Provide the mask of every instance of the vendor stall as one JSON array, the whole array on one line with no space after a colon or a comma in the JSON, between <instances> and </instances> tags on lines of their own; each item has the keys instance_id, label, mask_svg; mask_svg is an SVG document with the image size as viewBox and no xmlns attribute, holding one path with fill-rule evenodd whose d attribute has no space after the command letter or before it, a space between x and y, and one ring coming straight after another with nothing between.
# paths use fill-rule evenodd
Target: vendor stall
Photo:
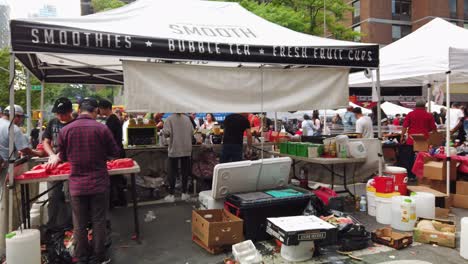
<instances>
[{"instance_id":1,"label":"vendor stall","mask_svg":"<svg viewBox=\"0 0 468 264\"><path fill-rule=\"evenodd\" d=\"M315 108L336 108L346 106L348 102L347 82L350 69L377 69L379 64L378 45L363 44L322 38L295 32L271 23L248 12L236 3L179 0L175 1L162 1L140 0L118 9L73 19L52 18L17 19L11 21L12 41L10 103L13 110L14 98L14 62L17 58L26 68L44 84L53 83L106 84L124 85L124 103L128 111L179 112L243 112L286 111ZM14 150L12 136L10 142L10 151ZM15 182L10 172L10 184ZM43 104L43 88L41 98Z\"/></svg>"},{"instance_id":2,"label":"vendor stall","mask_svg":"<svg viewBox=\"0 0 468 264\"><path fill-rule=\"evenodd\" d=\"M431 94L430 88L437 83L446 83L446 105L450 107L450 83L464 83L468 82L468 66L465 59L468 53L466 46L468 39L468 30L455 25L440 18L436 18L414 32L403 38L381 49L381 67L382 73L380 79L382 86L394 87L397 86L401 87L428 86L428 99ZM371 87L373 82L362 73L350 74L350 87ZM450 124L450 111L447 111L446 138L446 148L449 149L450 145L450 135L449 130ZM435 41L433 36L444 36ZM447 195L449 195L449 184L447 184ZM445 155L450 156L448 150ZM447 164L451 160L447 158ZM448 171L450 166L446 166Z\"/></svg>"}]
</instances>

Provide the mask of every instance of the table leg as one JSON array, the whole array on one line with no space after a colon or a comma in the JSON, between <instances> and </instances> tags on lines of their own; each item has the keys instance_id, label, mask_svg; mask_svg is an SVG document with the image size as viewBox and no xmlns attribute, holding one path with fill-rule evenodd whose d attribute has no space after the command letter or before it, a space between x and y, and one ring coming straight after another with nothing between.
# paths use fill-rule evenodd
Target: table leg
<instances>
[{"instance_id":1,"label":"table leg","mask_svg":"<svg viewBox=\"0 0 468 264\"><path fill-rule=\"evenodd\" d=\"M20 217L22 221L22 224L23 228L26 228L26 221L27 223L26 216L26 212L25 214L26 208L26 204L27 200L25 190L25 186L24 184L20 184L21 202L21 213L22 215Z\"/></svg>"},{"instance_id":2,"label":"table leg","mask_svg":"<svg viewBox=\"0 0 468 264\"><path fill-rule=\"evenodd\" d=\"M140 232L138 216L138 204L136 192L136 182L135 175L133 172L131 175L132 193L132 195L134 215L134 228L136 240L139 245L140 243Z\"/></svg>"},{"instance_id":3,"label":"table leg","mask_svg":"<svg viewBox=\"0 0 468 264\"><path fill-rule=\"evenodd\" d=\"M335 175L334 166L332 163L331 168L332 178L331 182L332 180L331 188L333 191L334 187L334 181Z\"/></svg>"},{"instance_id":4,"label":"table leg","mask_svg":"<svg viewBox=\"0 0 468 264\"><path fill-rule=\"evenodd\" d=\"M296 171L296 167L295 169L296 165L296 162L293 158L292 160L293 174L293 178L296 178L297 180Z\"/></svg>"},{"instance_id":5,"label":"table leg","mask_svg":"<svg viewBox=\"0 0 468 264\"><path fill-rule=\"evenodd\" d=\"M30 209L30 195L29 184L26 184L25 187L26 199L25 203L26 207L26 212L27 228L31 228L31 224Z\"/></svg>"},{"instance_id":6,"label":"table leg","mask_svg":"<svg viewBox=\"0 0 468 264\"><path fill-rule=\"evenodd\" d=\"M346 192L350 194L350 195L354 197L352 193L349 189L347 183L346 167L347 167L345 163L344 165L344 170L343 174L344 188Z\"/></svg>"}]
</instances>

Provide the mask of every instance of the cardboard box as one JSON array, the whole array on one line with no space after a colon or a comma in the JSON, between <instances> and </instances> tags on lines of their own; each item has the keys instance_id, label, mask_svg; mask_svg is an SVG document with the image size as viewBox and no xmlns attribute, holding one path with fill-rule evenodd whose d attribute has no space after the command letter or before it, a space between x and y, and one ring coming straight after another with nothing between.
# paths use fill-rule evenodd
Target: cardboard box
<instances>
[{"instance_id":1,"label":"cardboard box","mask_svg":"<svg viewBox=\"0 0 468 264\"><path fill-rule=\"evenodd\" d=\"M468 209L468 195L454 194L453 195L452 202L452 206L458 208L463 208Z\"/></svg>"},{"instance_id":2,"label":"cardboard box","mask_svg":"<svg viewBox=\"0 0 468 264\"><path fill-rule=\"evenodd\" d=\"M430 134L428 139L427 140L423 134L412 134L411 137L412 137L414 141L413 148L414 151L423 151L427 152L429 148L429 146L441 146L444 141L445 137L443 133L442 133L436 132L438 133L434 133Z\"/></svg>"},{"instance_id":3,"label":"cardboard box","mask_svg":"<svg viewBox=\"0 0 468 264\"><path fill-rule=\"evenodd\" d=\"M415 225L414 233L413 237L415 242L418 242L428 244L435 244L446 247L455 248L456 246L456 232L455 234L456 227L455 222L447 220L418 218ZM454 232L444 232L436 230L423 229L417 226L423 220L427 220L431 221L435 220L445 227L453 228Z\"/></svg>"},{"instance_id":4,"label":"cardboard box","mask_svg":"<svg viewBox=\"0 0 468 264\"><path fill-rule=\"evenodd\" d=\"M243 220L222 209L217 209L215 210L192 210L192 235L197 237L205 246L209 247L231 245L244 241L243 230Z\"/></svg>"},{"instance_id":5,"label":"cardboard box","mask_svg":"<svg viewBox=\"0 0 468 264\"><path fill-rule=\"evenodd\" d=\"M468 195L468 181L457 181L456 184L456 194L464 195Z\"/></svg>"},{"instance_id":6,"label":"cardboard box","mask_svg":"<svg viewBox=\"0 0 468 264\"><path fill-rule=\"evenodd\" d=\"M320 244L323 245L336 244L338 232L336 227L326 222L315 216L294 216L290 217L267 218L267 225L266 232L281 241L283 244L288 246L293 245L297 245L302 241L311 241L320 240L324 243Z\"/></svg>"},{"instance_id":7,"label":"cardboard box","mask_svg":"<svg viewBox=\"0 0 468 264\"><path fill-rule=\"evenodd\" d=\"M429 161L424 163L424 177L428 179L435 180L439 180L443 181L446 180L447 171L446 170L447 163L444 161ZM450 170L450 179L452 180L456 180L457 172L457 166L456 162L451 162L450 165L451 169Z\"/></svg>"},{"instance_id":8,"label":"cardboard box","mask_svg":"<svg viewBox=\"0 0 468 264\"><path fill-rule=\"evenodd\" d=\"M451 210L447 208L443 208L437 207L435 209L435 215L437 219L448 219L450 211Z\"/></svg>"}]
</instances>

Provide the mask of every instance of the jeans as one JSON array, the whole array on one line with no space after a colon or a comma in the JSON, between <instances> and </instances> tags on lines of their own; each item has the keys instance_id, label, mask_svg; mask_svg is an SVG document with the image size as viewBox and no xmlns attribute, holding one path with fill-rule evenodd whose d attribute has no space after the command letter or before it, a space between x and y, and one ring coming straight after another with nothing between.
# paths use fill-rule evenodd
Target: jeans
<instances>
[{"instance_id":1,"label":"jeans","mask_svg":"<svg viewBox=\"0 0 468 264\"><path fill-rule=\"evenodd\" d=\"M243 145L241 144L224 144L222 147L222 151L220 163L226 163L231 162L242 161L243 157Z\"/></svg>"},{"instance_id":2,"label":"jeans","mask_svg":"<svg viewBox=\"0 0 468 264\"><path fill-rule=\"evenodd\" d=\"M179 160L181 164L182 184L182 193L187 193L187 189L188 177L190 173L190 158L192 158L188 156L186 157L174 157L176 158L170 157L169 160L170 165L169 170L170 168L169 177L169 186L170 184L169 194L174 195L176 180L178 174L179 162Z\"/></svg>"},{"instance_id":3,"label":"jeans","mask_svg":"<svg viewBox=\"0 0 468 264\"><path fill-rule=\"evenodd\" d=\"M85 260L94 255L97 259L97 260L101 262L106 260L106 251L105 247L106 239L106 218L108 206L109 195L107 192L93 195L76 196L72 196L71 199L73 215L74 233L76 242L75 257L81 260ZM88 233L87 229L89 221L92 223L93 233L92 247L90 247L88 240Z\"/></svg>"},{"instance_id":4,"label":"jeans","mask_svg":"<svg viewBox=\"0 0 468 264\"><path fill-rule=\"evenodd\" d=\"M72 212L70 204L66 200L66 195L63 189L65 181L60 181L56 182L47 182L48 189L54 187L49 193L49 200L48 211L49 219L47 224L49 228L56 228L71 227L73 223L72 220ZM65 185L67 189L69 185Z\"/></svg>"},{"instance_id":5,"label":"jeans","mask_svg":"<svg viewBox=\"0 0 468 264\"><path fill-rule=\"evenodd\" d=\"M412 167L414 166L415 158L415 153L413 150L413 145L408 145L404 144L406 145L400 145L399 149L397 165L406 169L408 174L408 178L411 179L415 179L416 177L412 172Z\"/></svg>"}]
</instances>

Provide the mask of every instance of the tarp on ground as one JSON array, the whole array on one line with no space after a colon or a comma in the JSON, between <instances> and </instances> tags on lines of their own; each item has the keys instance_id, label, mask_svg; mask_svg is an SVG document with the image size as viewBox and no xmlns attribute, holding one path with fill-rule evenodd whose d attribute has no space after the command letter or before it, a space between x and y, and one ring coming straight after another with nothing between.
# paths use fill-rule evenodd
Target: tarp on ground
<instances>
[{"instance_id":1,"label":"tarp on ground","mask_svg":"<svg viewBox=\"0 0 468 264\"><path fill-rule=\"evenodd\" d=\"M21 61L36 77L49 83L90 83L123 84L121 60L139 60L151 62L162 60L193 62L203 64L207 62L234 62L236 68L239 63L245 63L340 67L353 68L379 67L378 45L363 44L324 38L296 32L265 20L246 10L237 3L227 2L186 0L140 0L120 8L91 15L73 18L45 18L15 19L11 21L11 30L12 50Z\"/></svg>"},{"instance_id":2,"label":"tarp on ground","mask_svg":"<svg viewBox=\"0 0 468 264\"><path fill-rule=\"evenodd\" d=\"M468 76L466 73L468 70L468 31L462 27L457 26L440 18L436 18L431 21L417 30L401 39L380 49L380 76L381 86L386 87L402 87L421 86L432 81L445 82L447 71L452 71L450 77L452 83L459 83L468 82ZM358 72L350 75L349 83L351 87L372 87L372 80L366 77L363 72ZM375 75L374 71L374 80L376 80Z\"/></svg>"}]
</instances>

